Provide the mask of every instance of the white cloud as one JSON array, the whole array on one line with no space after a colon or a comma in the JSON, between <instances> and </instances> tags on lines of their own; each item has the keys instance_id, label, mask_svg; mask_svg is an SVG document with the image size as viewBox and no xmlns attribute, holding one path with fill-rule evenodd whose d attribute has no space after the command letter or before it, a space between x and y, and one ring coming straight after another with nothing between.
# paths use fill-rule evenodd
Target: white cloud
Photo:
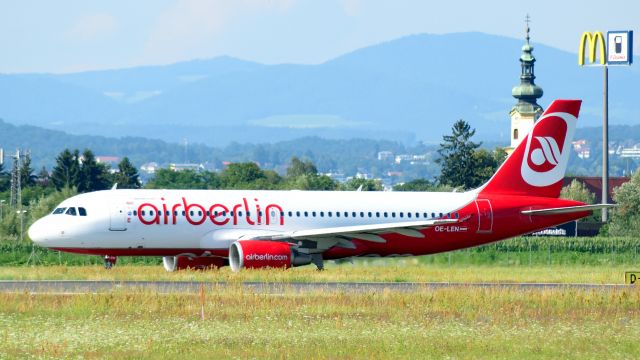
<instances>
[{"instance_id":1,"label":"white cloud","mask_svg":"<svg viewBox=\"0 0 640 360\"><path fill-rule=\"evenodd\" d=\"M287 11L293 4L295 0L238 0L234 1L222 0L179 0L175 5L170 7L162 14L158 18L150 33L142 55L143 60L155 62L173 61L182 58L189 58L201 56L208 56L207 49L217 37L224 33L225 27L232 23L234 19L245 14L266 10L279 11Z\"/></svg>"},{"instance_id":2,"label":"white cloud","mask_svg":"<svg viewBox=\"0 0 640 360\"><path fill-rule=\"evenodd\" d=\"M90 41L103 36L113 33L117 28L117 22L115 18L109 14L104 13L100 14L97 14L81 17L68 32L67 34L70 39L82 41Z\"/></svg>"},{"instance_id":3,"label":"white cloud","mask_svg":"<svg viewBox=\"0 0 640 360\"><path fill-rule=\"evenodd\" d=\"M346 14L350 16L356 16L360 14L363 5L363 1L361 0L341 0L343 8Z\"/></svg>"}]
</instances>

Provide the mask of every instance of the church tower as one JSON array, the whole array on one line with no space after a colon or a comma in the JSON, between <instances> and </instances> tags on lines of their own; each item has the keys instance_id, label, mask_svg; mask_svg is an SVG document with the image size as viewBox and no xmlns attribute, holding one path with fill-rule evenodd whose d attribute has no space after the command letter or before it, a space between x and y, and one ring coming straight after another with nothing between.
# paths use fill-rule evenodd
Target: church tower
<instances>
[{"instance_id":1,"label":"church tower","mask_svg":"<svg viewBox=\"0 0 640 360\"><path fill-rule=\"evenodd\" d=\"M543 91L541 87L537 86L534 82L535 77L534 72L534 64L536 60L532 54L533 48L530 44L529 27L529 17L527 14L526 21L526 42L522 49L522 53L520 57L521 69L520 84L512 88L512 96L518 100L510 111L511 125L511 136L510 147L505 149L509 154L514 150L521 140L531 129L543 112L543 108L537 104L537 99L543 96Z\"/></svg>"}]
</instances>

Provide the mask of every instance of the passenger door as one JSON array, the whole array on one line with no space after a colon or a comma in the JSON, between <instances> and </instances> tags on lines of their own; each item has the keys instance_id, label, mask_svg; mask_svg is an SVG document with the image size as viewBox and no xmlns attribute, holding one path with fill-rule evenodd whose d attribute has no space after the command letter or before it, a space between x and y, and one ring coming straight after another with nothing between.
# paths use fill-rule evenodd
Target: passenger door
<instances>
[{"instance_id":1,"label":"passenger door","mask_svg":"<svg viewBox=\"0 0 640 360\"><path fill-rule=\"evenodd\" d=\"M127 231L127 207L125 202L123 199L119 199L115 198L110 203L110 222L109 231Z\"/></svg>"}]
</instances>

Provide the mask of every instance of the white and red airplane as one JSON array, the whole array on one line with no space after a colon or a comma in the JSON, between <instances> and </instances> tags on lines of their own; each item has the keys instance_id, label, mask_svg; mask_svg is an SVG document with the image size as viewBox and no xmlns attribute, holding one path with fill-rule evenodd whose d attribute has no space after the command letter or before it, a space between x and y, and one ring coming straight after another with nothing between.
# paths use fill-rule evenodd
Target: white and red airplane
<instances>
[{"instance_id":1,"label":"white and red airplane","mask_svg":"<svg viewBox=\"0 0 640 360\"><path fill-rule=\"evenodd\" d=\"M589 205L576 201L559 198L581 102L577 100L556 100L549 107L530 132L487 183L477 189L460 193L392 192L266 191L232 190L112 190L81 194L65 200L50 214L34 223L29 230L29 237L39 245L61 251L105 256L105 266L114 265L117 256L162 256L166 270L230 265L234 271L246 268L301 266L312 263L322 270L324 260L363 256L409 256L431 254L476 246L532 232L588 216L592 210L608 206L607 204Z\"/></svg>"}]
</instances>

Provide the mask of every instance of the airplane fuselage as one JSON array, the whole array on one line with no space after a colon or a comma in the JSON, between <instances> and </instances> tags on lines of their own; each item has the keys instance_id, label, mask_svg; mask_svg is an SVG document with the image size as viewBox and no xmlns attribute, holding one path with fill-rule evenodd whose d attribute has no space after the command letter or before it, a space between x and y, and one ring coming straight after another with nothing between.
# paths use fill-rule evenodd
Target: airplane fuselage
<instances>
[{"instance_id":1,"label":"airplane fuselage","mask_svg":"<svg viewBox=\"0 0 640 360\"><path fill-rule=\"evenodd\" d=\"M226 257L231 242L256 234L289 232L308 229L405 222L436 219L458 219L456 223L439 225L420 230L424 238L412 234L392 233L378 235L383 239L354 239L355 248L336 247L325 249L324 259L330 259L354 256L401 256L430 254L478 245L542 229L554 224L583 217L586 213L565 214L562 218L534 217L521 214L521 210L578 205L582 203L563 199L523 196L478 196L478 192L446 193L410 192L369 192L202 190L111 190L78 195L66 200L58 206L59 213L48 215L30 229L30 233L41 245L67 252L102 255L138 255L171 256L186 254L200 256L209 254ZM81 216L79 210L69 213L69 208L83 208L87 215ZM46 229L47 238L40 238L39 229Z\"/></svg>"}]
</instances>

